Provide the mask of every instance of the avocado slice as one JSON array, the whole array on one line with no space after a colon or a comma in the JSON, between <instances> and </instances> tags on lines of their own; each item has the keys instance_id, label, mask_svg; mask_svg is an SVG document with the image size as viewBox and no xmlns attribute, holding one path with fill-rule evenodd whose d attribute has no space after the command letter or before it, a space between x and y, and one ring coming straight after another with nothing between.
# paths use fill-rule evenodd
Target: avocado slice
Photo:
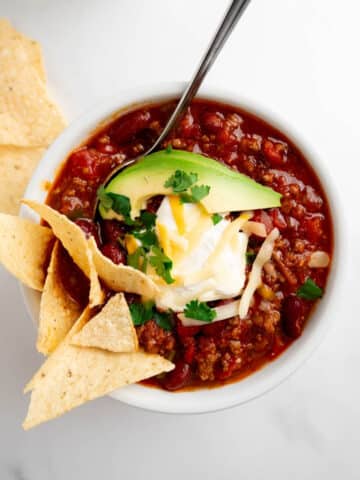
<instances>
[{"instance_id":1,"label":"avocado slice","mask_svg":"<svg viewBox=\"0 0 360 480\"><path fill-rule=\"evenodd\" d=\"M210 193L200 201L209 213L238 211L276 207L280 206L281 194L256 182L247 176L229 168L217 161L199 154L178 150L161 150L142 158L138 163L123 170L111 180L104 190L108 193L114 193L126 196L130 199L131 209L131 217L136 218L139 214L141 209L145 209L147 200L156 195L168 195L172 193L171 189L164 186L166 181L177 169L189 173L198 173L197 185L210 185ZM103 218L117 218L117 214L111 210L106 211L100 203L99 211Z\"/></svg>"}]
</instances>

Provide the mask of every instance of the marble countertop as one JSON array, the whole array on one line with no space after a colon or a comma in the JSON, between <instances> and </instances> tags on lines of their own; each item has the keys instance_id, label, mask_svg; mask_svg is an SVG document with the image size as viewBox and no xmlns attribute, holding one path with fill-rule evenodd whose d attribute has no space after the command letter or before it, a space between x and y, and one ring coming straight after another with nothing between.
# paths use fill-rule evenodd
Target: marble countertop
<instances>
[{"instance_id":1,"label":"marble countertop","mask_svg":"<svg viewBox=\"0 0 360 480\"><path fill-rule=\"evenodd\" d=\"M42 360L34 349L35 332L21 299L18 285L6 272L0 270L1 331L0 342L0 480L127 479L247 479L308 480L315 479L360 479L359 443L360 439L360 338L360 297L355 273L360 266L360 226L357 212L360 147L358 114L360 110L359 29L360 4L355 0L340 3L335 0L253 0L242 22L237 28L207 79L209 83L233 89L267 106L300 132L315 147L329 167L329 173L338 184L344 205L342 228L346 228L351 262L339 282L346 286L347 297L339 298L338 307L333 313L333 327L320 347L301 369L275 390L248 404L215 414L184 416L161 415L136 409L107 398L94 401L57 420L25 433L21 427L28 401L21 389ZM19 29L39 40L43 45L51 89L71 121L100 99L130 85L188 79L227 3L223 0L151 0L1 0L0 15L10 18Z\"/></svg>"}]
</instances>

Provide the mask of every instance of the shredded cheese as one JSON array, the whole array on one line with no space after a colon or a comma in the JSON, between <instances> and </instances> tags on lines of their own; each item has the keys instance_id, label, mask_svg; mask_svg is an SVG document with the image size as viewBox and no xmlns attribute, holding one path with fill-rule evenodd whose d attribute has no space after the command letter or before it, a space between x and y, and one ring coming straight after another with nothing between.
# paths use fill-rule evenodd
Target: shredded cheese
<instances>
[{"instance_id":1,"label":"shredded cheese","mask_svg":"<svg viewBox=\"0 0 360 480\"><path fill-rule=\"evenodd\" d=\"M185 233L186 227L184 215L184 205L181 201L179 196L177 195L172 195L168 197L173 217L177 226L178 232L181 236Z\"/></svg>"},{"instance_id":2,"label":"shredded cheese","mask_svg":"<svg viewBox=\"0 0 360 480\"><path fill-rule=\"evenodd\" d=\"M253 234L263 238L267 237L266 236L266 228L264 224L260 222L248 221L243 227L243 231L249 235Z\"/></svg>"},{"instance_id":3,"label":"shredded cheese","mask_svg":"<svg viewBox=\"0 0 360 480\"><path fill-rule=\"evenodd\" d=\"M133 254L137 249L139 247L139 243L133 235L128 234L128 235L125 236L125 244L127 251L129 254Z\"/></svg>"},{"instance_id":4,"label":"shredded cheese","mask_svg":"<svg viewBox=\"0 0 360 480\"><path fill-rule=\"evenodd\" d=\"M251 270L247 284L243 292L239 305L239 315L241 319L245 318L248 312L252 298L256 290L261 284L261 274L265 263L269 261L272 255L274 247L274 244L279 235L279 230L275 227L266 238L263 243L256 257Z\"/></svg>"}]
</instances>

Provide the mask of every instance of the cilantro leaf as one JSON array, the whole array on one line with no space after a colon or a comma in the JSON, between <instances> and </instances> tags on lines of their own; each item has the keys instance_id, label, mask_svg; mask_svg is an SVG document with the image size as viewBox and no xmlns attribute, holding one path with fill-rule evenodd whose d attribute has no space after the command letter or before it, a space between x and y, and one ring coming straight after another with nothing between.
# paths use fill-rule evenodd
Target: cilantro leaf
<instances>
[{"instance_id":1,"label":"cilantro leaf","mask_svg":"<svg viewBox=\"0 0 360 480\"><path fill-rule=\"evenodd\" d=\"M131 315L133 323L135 326L139 326L144 324L152 318L153 312L152 313L153 307L153 302L148 302L144 303L133 303L129 305L129 308Z\"/></svg>"},{"instance_id":2,"label":"cilantro leaf","mask_svg":"<svg viewBox=\"0 0 360 480\"><path fill-rule=\"evenodd\" d=\"M156 214L150 212L146 210L142 210L140 214L140 220L146 229L149 229L155 226L156 220Z\"/></svg>"},{"instance_id":3,"label":"cilantro leaf","mask_svg":"<svg viewBox=\"0 0 360 480\"><path fill-rule=\"evenodd\" d=\"M254 261L256 257L256 253L252 251L247 251L246 254L246 261L248 265L251 265Z\"/></svg>"},{"instance_id":4,"label":"cilantro leaf","mask_svg":"<svg viewBox=\"0 0 360 480\"><path fill-rule=\"evenodd\" d=\"M323 289L320 288L311 278L307 278L303 285L298 288L297 292L297 296L306 300L315 300L323 296Z\"/></svg>"},{"instance_id":5,"label":"cilantro leaf","mask_svg":"<svg viewBox=\"0 0 360 480\"><path fill-rule=\"evenodd\" d=\"M164 183L164 187L171 188L174 193L184 192L192 185L197 181L198 177L198 173L192 173L188 174L185 172L180 170L176 170L174 174L170 176L168 180Z\"/></svg>"},{"instance_id":6,"label":"cilantro leaf","mask_svg":"<svg viewBox=\"0 0 360 480\"><path fill-rule=\"evenodd\" d=\"M169 143L166 148L166 150L165 148L166 153L171 153L173 149L172 145L173 144Z\"/></svg>"},{"instance_id":7,"label":"cilantro leaf","mask_svg":"<svg viewBox=\"0 0 360 480\"><path fill-rule=\"evenodd\" d=\"M191 194L187 193L181 193L180 196L182 203L197 203L202 199L209 194L210 188L210 186L206 185L196 185L192 187L191 186L190 192L191 190Z\"/></svg>"},{"instance_id":8,"label":"cilantro leaf","mask_svg":"<svg viewBox=\"0 0 360 480\"><path fill-rule=\"evenodd\" d=\"M203 302L199 302L198 300L193 300L185 305L184 313L186 317L195 319L206 322L212 322L216 316L215 310L211 309L207 304Z\"/></svg>"},{"instance_id":9,"label":"cilantro leaf","mask_svg":"<svg viewBox=\"0 0 360 480\"><path fill-rule=\"evenodd\" d=\"M104 209L107 211L111 209L113 205L113 199L109 196L104 187L105 186L100 186L97 191L97 197Z\"/></svg>"},{"instance_id":10,"label":"cilantro leaf","mask_svg":"<svg viewBox=\"0 0 360 480\"><path fill-rule=\"evenodd\" d=\"M173 325L172 322L172 316L170 312L160 312L154 309L152 317L158 326L168 331L172 330Z\"/></svg>"},{"instance_id":11,"label":"cilantro leaf","mask_svg":"<svg viewBox=\"0 0 360 480\"><path fill-rule=\"evenodd\" d=\"M216 213L215 212L212 216L212 221L214 225L218 224L223 218L220 214Z\"/></svg>"},{"instance_id":12,"label":"cilantro leaf","mask_svg":"<svg viewBox=\"0 0 360 480\"><path fill-rule=\"evenodd\" d=\"M156 273L164 279L167 284L170 284L174 282L174 280L171 276L172 260L168 257L165 254L161 248L157 246L152 246L151 252L152 256L149 257L149 261L151 265L155 268Z\"/></svg>"},{"instance_id":13,"label":"cilantro leaf","mask_svg":"<svg viewBox=\"0 0 360 480\"><path fill-rule=\"evenodd\" d=\"M134 253L130 254L127 255L127 264L132 267L136 269L140 270L144 272L146 271L147 263L146 253L144 249L145 248L139 247Z\"/></svg>"},{"instance_id":14,"label":"cilantro leaf","mask_svg":"<svg viewBox=\"0 0 360 480\"><path fill-rule=\"evenodd\" d=\"M158 245L158 240L156 234L154 230L137 231L133 230L132 233L134 237L141 241L143 247L147 249L149 249L154 245Z\"/></svg>"}]
</instances>

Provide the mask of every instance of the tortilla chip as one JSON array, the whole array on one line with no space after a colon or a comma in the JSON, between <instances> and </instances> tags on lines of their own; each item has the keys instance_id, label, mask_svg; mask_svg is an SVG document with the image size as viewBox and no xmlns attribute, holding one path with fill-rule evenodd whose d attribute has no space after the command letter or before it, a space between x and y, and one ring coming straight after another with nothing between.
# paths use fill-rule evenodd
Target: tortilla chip
<instances>
[{"instance_id":1,"label":"tortilla chip","mask_svg":"<svg viewBox=\"0 0 360 480\"><path fill-rule=\"evenodd\" d=\"M25 54L24 61L34 67L41 80L45 83L46 81L46 76L41 47L39 43L27 37L21 33L15 30L7 19L1 17L0 22L0 42L3 44L8 44L9 48L16 49L16 45L20 44Z\"/></svg>"},{"instance_id":2,"label":"tortilla chip","mask_svg":"<svg viewBox=\"0 0 360 480\"><path fill-rule=\"evenodd\" d=\"M90 320L79 333L75 334L71 343L75 345L87 347L95 347L114 352L135 352L138 348L138 342L136 332L126 300L123 294L119 293L110 298L99 314Z\"/></svg>"},{"instance_id":3,"label":"tortilla chip","mask_svg":"<svg viewBox=\"0 0 360 480\"><path fill-rule=\"evenodd\" d=\"M39 324L37 342L37 350L45 355L49 355L59 344L70 330L74 323L81 313L81 309L78 303L71 299L63 286L60 278L59 265L63 258L62 248L60 243L57 241L54 246L51 257L43 292L41 298Z\"/></svg>"},{"instance_id":4,"label":"tortilla chip","mask_svg":"<svg viewBox=\"0 0 360 480\"><path fill-rule=\"evenodd\" d=\"M62 342L58 346L55 350L46 360L32 378L27 384L24 389L24 393L26 393L33 390L35 386L47 373L52 367L52 363L57 361L58 355L54 354L64 349L67 344L71 343L73 336L79 332L90 319L92 317L93 313L92 309L88 306L87 306L76 321Z\"/></svg>"},{"instance_id":5,"label":"tortilla chip","mask_svg":"<svg viewBox=\"0 0 360 480\"><path fill-rule=\"evenodd\" d=\"M0 213L0 261L10 273L27 286L36 290L42 291L44 285L46 268L53 241L53 235L50 229L36 224L28 220L6 214Z\"/></svg>"},{"instance_id":6,"label":"tortilla chip","mask_svg":"<svg viewBox=\"0 0 360 480\"><path fill-rule=\"evenodd\" d=\"M45 150L44 148L26 148L6 146L0 146L0 211L9 214L17 214L20 207L20 201L23 196L25 190L35 168L42 157Z\"/></svg>"},{"instance_id":7,"label":"tortilla chip","mask_svg":"<svg viewBox=\"0 0 360 480\"><path fill-rule=\"evenodd\" d=\"M48 206L31 200L23 200L23 203L27 205L49 224L52 229L54 234L60 241L78 266L90 280L90 306L101 305L104 301L104 293L101 287L95 267L92 252L89 246L84 233L74 222L70 221L67 217Z\"/></svg>"},{"instance_id":8,"label":"tortilla chip","mask_svg":"<svg viewBox=\"0 0 360 480\"><path fill-rule=\"evenodd\" d=\"M0 145L14 145L26 147L42 146L49 145L54 139L65 127L65 121L58 108L49 97L44 83L38 72L39 66L30 63L28 53L29 47L27 42L25 49L19 35L6 21L2 21L0 27Z\"/></svg>"},{"instance_id":9,"label":"tortilla chip","mask_svg":"<svg viewBox=\"0 0 360 480\"><path fill-rule=\"evenodd\" d=\"M127 292L146 296L148 298L153 298L157 292L158 288L151 278L146 275L142 272L129 266L123 265L117 265L102 254L98 248L94 239L90 238L88 242L93 253L93 257L97 273L107 287L111 290L118 292L124 291Z\"/></svg>"},{"instance_id":10,"label":"tortilla chip","mask_svg":"<svg viewBox=\"0 0 360 480\"><path fill-rule=\"evenodd\" d=\"M66 339L46 361L28 385L26 389L32 388L31 400L27 416L22 426L26 430L46 421L55 418L88 401L105 395L123 386L134 383L161 373L169 371L175 368L173 364L159 355L141 352L125 353L115 353L94 348L73 346ZM86 320L80 318L68 335L70 339L82 326Z\"/></svg>"}]
</instances>

